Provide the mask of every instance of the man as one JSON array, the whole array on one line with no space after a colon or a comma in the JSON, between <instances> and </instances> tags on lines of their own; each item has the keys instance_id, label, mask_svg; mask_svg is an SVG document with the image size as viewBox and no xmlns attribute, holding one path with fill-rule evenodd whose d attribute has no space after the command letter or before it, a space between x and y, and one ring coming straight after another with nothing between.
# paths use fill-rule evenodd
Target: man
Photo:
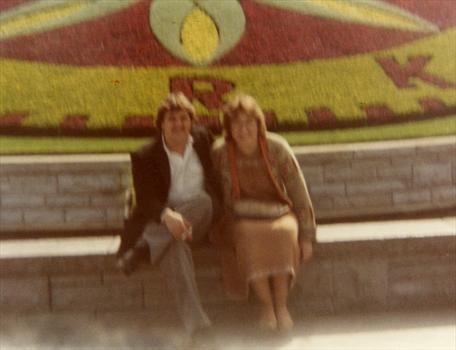
<instances>
[{"instance_id":1,"label":"man","mask_svg":"<svg viewBox=\"0 0 456 350\"><path fill-rule=\"evenodd\" d=\"M157 112L156 125L159 132L157 139L131 154L133 179L136 198L136 206L131 217L126 223L125 232L118 254L118 267L127 274L132 272L147 248L151 263L158 263L177 305L180 316L187 331L191 334L207 328L212 324L202 307L196 284L194 268L189 242L203 240L211 225L219 199L219 192L213 171L210 153L212 138L204 129L193 126L196 110L182 93L171 93L162 103Z\"/></svg>"}]
</instances>

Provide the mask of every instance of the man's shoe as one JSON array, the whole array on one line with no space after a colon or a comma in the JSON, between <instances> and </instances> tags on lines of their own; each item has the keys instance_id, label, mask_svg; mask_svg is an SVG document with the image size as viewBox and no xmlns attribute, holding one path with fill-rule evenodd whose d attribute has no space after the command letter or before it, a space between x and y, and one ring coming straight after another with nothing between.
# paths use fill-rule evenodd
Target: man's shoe
<instances>
[{"instance_id":1,"label":"man's shoe","mask_svg":"<svg viewBox=\"0 0 456 350\"><path fill-rule=\"evenodd\" d=\"M148 246L146 240L140 239L135 245L134 247L126 251L117 261L117 267L127 276L131 274L137 267L142 260L144 260L148 253Z\"/></svg>"}]
</instances>

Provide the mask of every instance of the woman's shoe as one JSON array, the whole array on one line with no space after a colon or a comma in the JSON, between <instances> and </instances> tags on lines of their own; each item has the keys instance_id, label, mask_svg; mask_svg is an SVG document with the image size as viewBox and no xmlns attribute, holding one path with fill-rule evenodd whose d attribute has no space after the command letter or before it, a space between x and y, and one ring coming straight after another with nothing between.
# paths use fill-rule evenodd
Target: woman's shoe
<instances>
[{"instance_id":1,"label":"woman's shoe","mask_svg":"<svg viewBox=\"0 0 456 350\"><path fill-rule=\"evenodd\" d=\"M287 307L285 306L283 307L278 307L276 311L276 313L278 328L283 331L291 331L294 325L294 323L290 314Z\"/></svg>"},{"instance_id":2,"label":"woman's shoe","mask_svg":"<svg viewBox=\"0 0 456 350\"><path fill-rule=\"evenodd\" d=\"M271 308L265 308L260 311L260 315L259 322L258 324L260 329L267 331L273 331L277 330L277 326L278 326L276 317L273 309Z\"/></svg>"}]
</instances>

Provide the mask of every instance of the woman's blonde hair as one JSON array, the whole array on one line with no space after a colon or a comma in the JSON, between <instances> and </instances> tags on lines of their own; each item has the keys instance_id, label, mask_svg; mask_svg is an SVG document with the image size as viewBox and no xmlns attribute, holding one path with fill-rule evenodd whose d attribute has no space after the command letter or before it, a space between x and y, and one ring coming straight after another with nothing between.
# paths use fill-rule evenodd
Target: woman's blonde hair
<instances>
[{"instance_id":1,"label":"woman's blonde hair","mask_svg":"<svg viewBox=\"0 0 456 350\"><path fill-rule=\"evenodd\" d=\"M265 137L266 133L266 126L264 114L259 105L257 101L251 96L244 94L237 95L231 100L224 105L222 109L223 113L223 125L225 133L225 140L232 140L231 128L231 124L233 120L238 116L240 112L244 112L248 115L252 117L257 121L258 133L258 137Z\"/></svg>"},{"instance_id":2,"label":"woman's blonde hair","mask_svg":"<svg viewBox=\"0 0 456 350\"><path fill-rule=\"evenodd\" d=\"M189 115L193 122L196 118L196 112L194 107L192 104L182 92L175 92L169 94L162 102L159 107L157 113L156 121L156 125L157 129L161 132L161 127L165 117L166 113L170 111L181 110L186 111Z\"/></svg>"}]
</instances>

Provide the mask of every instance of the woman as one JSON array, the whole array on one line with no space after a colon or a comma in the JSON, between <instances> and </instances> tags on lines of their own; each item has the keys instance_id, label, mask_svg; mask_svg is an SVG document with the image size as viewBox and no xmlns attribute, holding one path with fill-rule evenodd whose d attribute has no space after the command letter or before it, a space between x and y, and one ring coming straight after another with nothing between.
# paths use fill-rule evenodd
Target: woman
<instances>
[{"instance_id":1,"label":"woman","mask_svg":"<svg viewBox=\"0 0 456 350\"><path fill-rule=\"evenodd\" d=\"M287 299L290 288L294 283L299 263L309 260L312 255L312 243L315 239L316 227L313 209L303 176L291 149L285 140L277 135L266 132L264 115L254 98L246 95L239 95L224 107L224 121L225 139L215 145L213 150L214 166L218 171L224 197L225 216L221 228L215 232L212 238L221 251L224 284L229 297L240 299L248 299L250 287L259 299L261 305L259 323L261 328L269 330L281 329L288 330L294 326L287 305Z\"/></svg>"}]
</instances>

